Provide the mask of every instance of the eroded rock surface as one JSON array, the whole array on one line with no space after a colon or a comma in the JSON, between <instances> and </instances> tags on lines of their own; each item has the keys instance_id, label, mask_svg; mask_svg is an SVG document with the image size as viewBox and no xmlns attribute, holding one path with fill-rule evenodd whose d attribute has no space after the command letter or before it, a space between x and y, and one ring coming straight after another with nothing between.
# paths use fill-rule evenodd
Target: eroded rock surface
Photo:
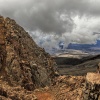
<instances>
[{"instance_id":1,"label":"eroded rock surface","mask_svg":"<svg viewBox=\"0 0 100 100\"><path fill-rule=\"evenodd\" d=\"M49 54L44 51L45 50L37 46L35 42L33 40L23 28L17 24L16 23L15 21L9 18L3 18L1 15L0 17L0 75L1 79L8 82L10 86L11 85L14 86L19 85L23 87L28 90L33 90L36 88L40 87L44 87L52 83L56 73L57 73L56 68L56 64L52 59Z\"/></svg>"},{"instance_id":2,"label":"eroded rock surface","mask_svg":"<svg viewBox=\"0 0 100 100\"><path fill-rule=\"evenodd\" d=\"M87 73L86 79L86 83L83 91L83 100L100 100L100 74L98 73Z\"/></svg>"}]
</instances>

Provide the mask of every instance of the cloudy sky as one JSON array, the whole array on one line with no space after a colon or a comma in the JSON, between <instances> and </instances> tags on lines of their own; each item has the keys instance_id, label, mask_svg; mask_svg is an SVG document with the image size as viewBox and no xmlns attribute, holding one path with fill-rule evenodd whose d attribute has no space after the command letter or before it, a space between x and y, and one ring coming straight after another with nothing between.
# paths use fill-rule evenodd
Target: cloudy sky
<instances>
[{"instance_id":1,"label":"cloudy sky","mask_svg":"<svg viewBox=\"0 0 100 100\"><path fill-rule=\"evenodd\" d=\"M91 44L95 43L97 39L100 39L100 34L99 36L100 30L100 0L0 0L0 14L6 17L9 17L15 20L16 20L16 22L25 28L25 30L29 32L29 33L37 43L38 44L45 48L48 48L57 47L59 42L62 41L65 43L65 47L66 46L70 43L82 43ZM96 32L99 34L94 34L94 32Z\"/></svg>"}]
</instances>

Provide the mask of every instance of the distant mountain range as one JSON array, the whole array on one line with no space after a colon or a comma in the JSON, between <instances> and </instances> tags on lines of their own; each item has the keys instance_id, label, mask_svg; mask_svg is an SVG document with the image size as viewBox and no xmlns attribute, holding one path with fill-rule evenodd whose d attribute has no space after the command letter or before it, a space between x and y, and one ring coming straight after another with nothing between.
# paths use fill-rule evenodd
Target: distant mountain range
<instances>
[{"instance_id":1,"label":"distant mountain range","mask_svg":"<svg viewBox=\"0 0 100 100\"><path fill-rule=\"evenodd\" d=\"M67 52L70 53L70 52L72 53L72 52L77 52L77 50L85 53L88 53L91 54L92 53L92 54L99 54L100 53L100 40L97 40L97 42L95 44L75 44L75 43L69 43L69 45L67 47L65 47L65 43L63 41L61 41L58 43L58 47L56 48L56 47L54 47L50 49L50 48L47 48L44 50L52 55L57 53L65 53ZM41 43L42 43L42 42ZM59 48L58 48L59 47Z\"/></svg>"},{"instance_id":2,"label":"distant mountain range","mask_svg":"<svg viewBox=\"0 0 100 100\"><path fill-rule=\"evenodd\" d=\"M89 51L100 52L100 39L99 41L98 39L96 44L76 44L70 43L67 48L68 49L80 50L85 51Z\"/></svg>"}]
</instances>

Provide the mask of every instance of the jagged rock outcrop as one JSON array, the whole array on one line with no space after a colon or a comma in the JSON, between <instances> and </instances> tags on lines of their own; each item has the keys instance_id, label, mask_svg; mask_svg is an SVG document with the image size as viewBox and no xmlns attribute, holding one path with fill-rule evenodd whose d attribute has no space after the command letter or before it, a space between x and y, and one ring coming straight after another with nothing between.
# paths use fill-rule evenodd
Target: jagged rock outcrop
<instances>
[{"instance_id":1,"label":"jagged rock outcrop","mask_svg":"<svg viewBox=\"0 0 100 100\"><path fill-rule=\"evenodd\" d=\"M48 53L45 52L45 50L37 46L35 42L33 40L26 31L13 20L9 18L3 18L1 15L0 17L0 79L5 81L8 82L9 85L14 86L19 85L24 88L30 90L34 90L34 89L39 87L43 87L47 85L51 84L55 76L55 74L57 74L56 68L56 64L53 60Z\"/></svg>"},{"instance_id":2,"label":"jagged rock outcrop","mask_svg":"<svg viewBox=\"0 0 100 100\"><path fill-rule=\"evenodd\" d=\"M85 86L83 91L83 95L81 96L83 96L83 100L100 100L100 74L98 73L87 73Z\"/></svg>"}]
</instances>

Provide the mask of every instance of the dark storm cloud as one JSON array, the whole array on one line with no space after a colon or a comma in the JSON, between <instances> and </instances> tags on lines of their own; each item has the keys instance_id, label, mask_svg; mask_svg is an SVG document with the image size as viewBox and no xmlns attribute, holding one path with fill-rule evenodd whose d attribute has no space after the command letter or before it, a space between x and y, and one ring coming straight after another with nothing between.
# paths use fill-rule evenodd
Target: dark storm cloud
<instances>
[{"instance_id":1,"label":"dark storm cloud","mask_svg":"<svg viewBox=\"0 0 100 100\"><path fill-rule=\"evenodd\" d=\"M99 7L100 2L95 0L96 1L86 0L0 0L0 12L2 15L9 16L12 18L16 19L18 22L19 23L24 26L24 27L33 31L36 30L40 30L44 32L45 32L49 33L47 32L61 33L72 30L74 26L74 23L72 19L71 18L71 14L79 13L80 14L91 14L96 15L100 14ZM68 15L66 19L66 20L61 19L61 16L63 13L67 15Z\"/></svg>"},{"instance_id":2,"label":"dark storm cloud","mask_svg":"<svg viewBox=\"0 0 100 100\"><path fill-rule=\"evenodd\" d=\"M99 8L99 4L94 1L94 4L92 0L91 2L88 0L89 1L85 0L0 0L0 13L3 15L8 16L15 19L20 24L29 30L33 31L36 30L40 30L47 33L51 32L58 33L63 33L67 31L69 31L68 32L72 30L74 26L74 22L71 17L76 14L91 14L96 15L100 14ZM66 18L66 20L63 20L60 16L64 14L67 15ZM94 6L95 5L97 6Z\"/></svg>"},{"instance_id":3,"label":"dark storm cloud","mask_svg":"<svg viewBox=\"0 0 100 100\"><path fill-rule=\"evenodd\" d=\"M64 41L66 42L66 45L71 42L84 43L94 43L100 36L97 34L95 35L91 33L96 32L100 32L100 27L99 29L100 23L99 25L100 21L100 1L98 0L0 0L0 14L14 19L22 26L27 30L31 32L30 33L37 42L42 39L43 40L44 38L44 42L43 46L48 46L48 45L52 47L52 45L55 46L54 44L58 45L57 44L58 42L63 40ZM52 40L53 41L48 41L48 38ZM46 34L46 35L44 34L45 32ZM39 32L34 32L37 31ZM40 37L38 36L41 35Z\"/></svg>"},{"instance_id":4,"label":"dark storm cloud","mask_svg":"<svg viewBox=\"0 0 100 100\"><path fill-rule=\"evenodd\" d=\"M73 21L69 16L65 16L67 17L67 20L65 20L61 19L61 15L58 8L59 8L58 4L56 5L53 0L49 1L50 0L26 0L26 2L24 1L14 0L16 1L9 0L9 2L6 0L2 1L1 4L4 5L0 7L1 8L0 11L2 15L8 16L17 20L18 24L19 23L26 28L32 31L39 30L40 30L47 33L51 32L58 33L58 34L61 33L68 31L71 31L73 29L73 25L74 25ZM68 29L65 28L68 26Z\"/></svg>"}]
</instances>

